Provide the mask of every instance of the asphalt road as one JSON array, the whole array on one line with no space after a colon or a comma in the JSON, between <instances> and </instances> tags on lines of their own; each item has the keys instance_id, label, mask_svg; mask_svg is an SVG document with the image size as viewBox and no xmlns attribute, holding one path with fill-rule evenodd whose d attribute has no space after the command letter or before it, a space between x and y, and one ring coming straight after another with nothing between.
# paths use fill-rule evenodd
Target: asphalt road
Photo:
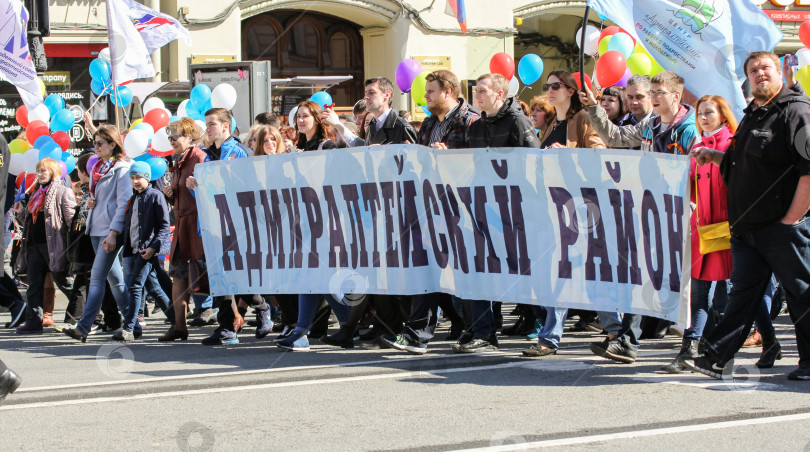
<instances>
[{"instance_id":1,"label":"asphalt road","mask_svg":"<svg viewBox=\"0 0 810 452\"><path fill-rule=\"evenodd\" d=\"M667 375L656 370L673 358L680 339L674 336L644 342L637 363L625 366L593 356L586 345L601 338L591 333L566 333L560 354L539 360L521 358L520 351L532 343L520 338L505 338L500 353L481 355L453 355L450 342L434 342L425 356L413 356L391 350L372 351L332 349L312 339L312 352L281 352L267 340L255 340L252 327L244 329L240 345L208 348L198 344L214 327L194 329L188 342L160 343L155 339L166 330L161 318L150 318L143 339L131 345L116 344L107 336L92 336L85 345L47 330L44 335L20 337L11 330L0 330L0 357L24 378L23 386L0 407L0 450L293 450L297 451L390 450L533 450L537 449L578 450L810 450L810 383L788 382L784 375L798 364L795 343L787 316L778 318L778 333L786 355L775 368L759 372L753 365L760 350L747 348L737 359L739 379L725 383L693 374ZM1 313L0 324L8 321L9 313Z\"/></svg>"}]
</instances>

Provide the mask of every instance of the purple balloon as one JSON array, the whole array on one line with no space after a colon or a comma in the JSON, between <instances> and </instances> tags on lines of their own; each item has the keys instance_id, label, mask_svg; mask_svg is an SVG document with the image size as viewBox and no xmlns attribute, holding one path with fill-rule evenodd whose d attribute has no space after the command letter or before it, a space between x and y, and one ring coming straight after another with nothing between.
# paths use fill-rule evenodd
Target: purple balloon
<instances>
[{"instance_id":1,"label":"purple balloon","mask_svg":"<svg viewBox=\"0 0 810 452\"><path fill-rule=\"evenodd\" d=\"M614 86L625 87L627 86L627 81L631 78L633 74L629 68L627 68L624 75L618 82L614 84Z\"/></svg>"},{"instance_id":2,"label":"purple balloon","mask_svg":"<svg viewBox=\"0 0 810 452\"><path fill-rule=\"evenodd\" d=\"M86 169L88 174L92 175L93 166L94 167L98 160L98 155L94 155L89 158Z\"/></svg>"},{"instance_id":3,"label":"purple balloon","mask_svg":"<svg viewBox=\"0 0 810 452\"><path fill-rule=\"evenodd\" d=\"M413 59L404 59L397 67L395 76L397 85L403 93L409 93L412 84L416 76L422 72L422 67L420 63Z\"/></svg>"},{"instance_id":4,"label":"purple balloon","mask_svg":"<svg viewBox=\"0 0 810 452\"><path fill-rule=\"evenodd\" d=\"M59 160L58 163L61 169L63 178L67 176L67 169L66 165L64 161Z\"/></svg>"}]
</instances>

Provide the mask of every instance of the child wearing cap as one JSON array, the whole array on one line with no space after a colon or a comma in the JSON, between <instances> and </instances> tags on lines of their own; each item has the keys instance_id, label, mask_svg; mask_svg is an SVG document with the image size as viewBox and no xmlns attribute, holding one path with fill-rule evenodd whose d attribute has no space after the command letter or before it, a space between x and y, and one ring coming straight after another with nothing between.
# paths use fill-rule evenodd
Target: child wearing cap
<instances>
[{"instance_id":1,"label":"child wearing cap","mask_svg":"<svg viewBox=\"0 0 810 452\"><path fill-rule=\"evenodd\" d=\"M138 322L138 315L142 301L144 285L153 268L159 265L157 256L161 250L168 250L170 225L167 205L163 194L148 183L151 178L151 167L145 162L136 161L131 166L129 174L135 192L128 203L123 230L124 244L123 255L124 263L129 269L128 275L129 301L123 313L124 319L122 331L114 336L115 340L131 341L141 336L141 331ZM156 296L168 305L169 299L159 286L155 288Z\"/></svg>"}]
</instances>

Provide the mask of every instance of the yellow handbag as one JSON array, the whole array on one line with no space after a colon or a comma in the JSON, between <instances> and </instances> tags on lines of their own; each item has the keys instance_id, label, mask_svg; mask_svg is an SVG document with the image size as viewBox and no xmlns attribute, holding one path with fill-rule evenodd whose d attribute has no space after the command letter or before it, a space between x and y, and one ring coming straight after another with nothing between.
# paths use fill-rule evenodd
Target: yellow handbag
<instances>
[{"instance_id":1,"label":"yellow handbag","mask_svg":"<svg viewBox=\"0 0 810 452\"><path fill-rule=\"evenodd\" d=\"M730 241L731 235L728 221L715 223L697 227L699 239L699 252L704 255L712 252L730 249ZM698 173L696 170L695 182L696 216L697 224L699 224L699 207L698 178Z\"/></svg>"}]
</instances>

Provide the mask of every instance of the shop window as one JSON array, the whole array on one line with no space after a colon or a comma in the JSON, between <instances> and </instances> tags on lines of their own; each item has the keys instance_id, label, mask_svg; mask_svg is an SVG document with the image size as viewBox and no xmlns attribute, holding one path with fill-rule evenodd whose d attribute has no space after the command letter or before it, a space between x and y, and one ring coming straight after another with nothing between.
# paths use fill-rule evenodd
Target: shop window
<instances>
[{"instance_id":1,"label":"shop window","mask_svg":"<svg viewBox=\"0 0 810 452\"><path fill-rule=\"evenodd\" d=\"M329 54L332 67L341 68L351 68L352 42L348 35L342 32L337 32L332 35L329 42Z\"/></svg>"},{"instance_id":2,"label":"shop window","mask_svg":"<svg viewBox=\"0 0 810 452\"><path fill-rule=\"evenodd\" d=\"M280 24L276 23L272 18L266 17L259 17L248 25L245 35L245 47L243 52L245 60L271 60L275 63L278 53Z\"/></svg>"},{"instance_id":3,"label":"shop window","mask_svg":"<svg viewBox=\"0 0 810 452\"><path fill-rule=\"evenodd\" d=\"M303 21L293 24L290 41L290 51L291 63L296 66L315 67L319 66L318 58L320 43L319 37L315 27L311 24Z\"/></svg>"}]
</instances>

